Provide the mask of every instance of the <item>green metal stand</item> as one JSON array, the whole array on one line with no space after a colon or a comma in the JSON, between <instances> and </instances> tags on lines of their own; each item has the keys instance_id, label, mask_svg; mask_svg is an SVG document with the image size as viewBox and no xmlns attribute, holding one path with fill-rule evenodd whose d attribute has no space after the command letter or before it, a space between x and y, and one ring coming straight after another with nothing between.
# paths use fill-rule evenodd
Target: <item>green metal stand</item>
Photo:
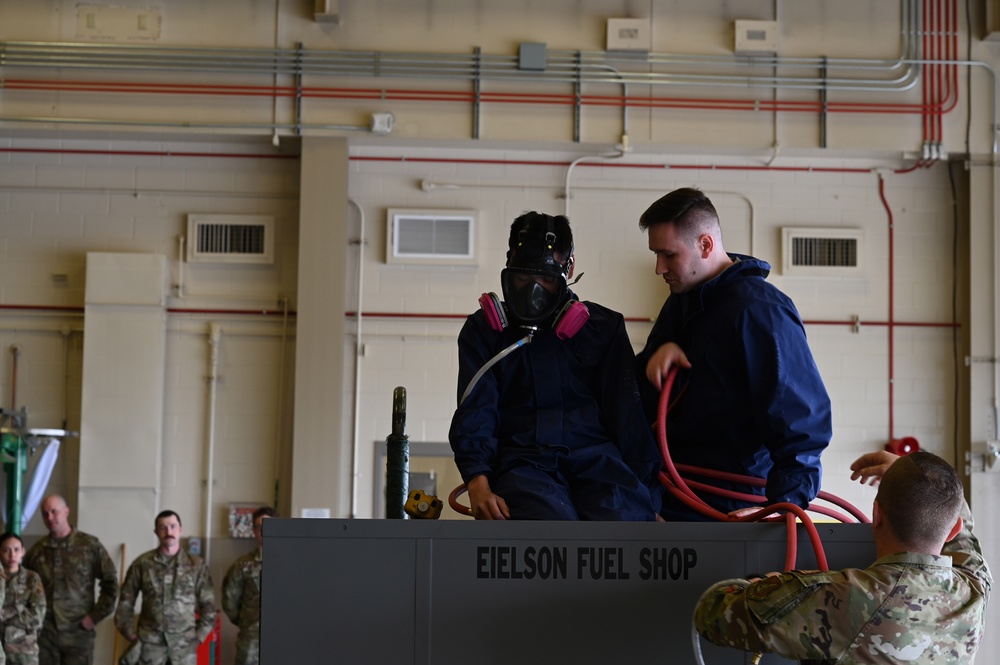
<instances>
[{"instance_id":1,"label":"green metal stand","mask_svg":"<svg viewBox=\"0 0 1000 665\"><path fill-rule=\"evenodd\" d=\"M14 432L2 432L1 458L3 462L3 469L7 479L6 494L6 512L4 516L5 525L8 530L20 535L22 530L21 518L23 511L23 482L24 474L27 468L27 447L22 438Z\"/></svg>"},{"instance_id":2,"label":"green metal stand","mask_svg":"<svg viewBox=\"0 0 1000 665\"><path fill-rule=\"evenodd\" d=\"M0 410L0 459L6 479L6 509L4 515L5 530L20 535L24 526L22 522L24 495L24 477L27 470L29 453L33 453L40 444L37 437L59 438L69 436L76 436L76 433L58 429L30 429L26 428L27 416L26 409L23 407L15 412Z\"/></svg>"}]
</instances>

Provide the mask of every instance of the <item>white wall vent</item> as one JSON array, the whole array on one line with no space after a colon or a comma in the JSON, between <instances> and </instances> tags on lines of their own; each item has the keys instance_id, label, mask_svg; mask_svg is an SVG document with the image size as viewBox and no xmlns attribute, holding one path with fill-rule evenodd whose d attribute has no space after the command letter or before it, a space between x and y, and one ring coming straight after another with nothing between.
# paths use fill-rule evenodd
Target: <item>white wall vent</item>
<instances>
[{"instance_id":1,"label":"white wall vent","mask_svg":"<svg viewBox=\"0 0 1000 665\"><path fill-rule=\"evenodd\" d=\"M386 263L407 264L453 265L472 265L476 264L475 249L475 228L476 212L467 210L389 209L387 213L386 252Z\"/></svg>"},{"instance_id":2,"label":"white wall vent","mask_svg":"<svg viewBox=\"0 0 1000 665\"><path fill-rule=\"evenodd\" d=\"M269 264L273 263L273 217L255 215L188 214L187 261L206 263L240 263Z\"/></svg>"},{"instance_id":3,"label":"white wall vent","mask_svg":"<svg viewBox=\"0 0 1000 665\"><path fill-rule=\"evenodd\" d=\"M859 229L784 227L782 231L783 261L783 274L791 276L862 276L863 246L863 231Z\"/></svg>"}]
</instances>

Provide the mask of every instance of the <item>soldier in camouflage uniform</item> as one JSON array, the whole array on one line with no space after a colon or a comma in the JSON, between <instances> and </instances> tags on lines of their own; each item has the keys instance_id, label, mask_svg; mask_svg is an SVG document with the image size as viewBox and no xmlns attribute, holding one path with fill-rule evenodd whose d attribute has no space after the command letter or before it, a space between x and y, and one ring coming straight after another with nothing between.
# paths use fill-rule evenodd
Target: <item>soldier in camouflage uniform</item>
<instances>
[{"instance_id":1,"label":"soldier in camouflage uniform","mask_svg":"<svg viewBox=\"0 0 1000 665\"><path fill-rule=\"evenodd\" d=\"M852 479L881 481L873 509L872 527L878 559L868 568L823 572L793 572L746 580L726 580L706 590L695 609L695 624L701 635L715 644L818 663L904 663L911 665L972 662L982 638L986 607L992 579L977 539L972 534L972 519L958 475L942 458L920 451L899 459L885 451L862 456L852 466Z\"/></svg>"},{"instance_id":2,"label":"soldier in camouflage uniform","mask_svg":"<svg viewBox=\"0 0 1000 665\"><path fill-rule=\"evenodd\" d=\"M222 606L226 615L239 629L236 647L236 665L258 665L260 660L259 653L260 621L260 576L262 564L262 520L275 516L275 510L267 505L256 510L253 514L253 533L258 545L255 550L237 559L228 570L223 582Z\"/></svg>"},{"instance_id":3,"label":"soldier in camouflage uniform","mask_svg":"<svg viewBox=\"0 0 1000 665\"><path fill-rule=\"evenodd\" d=\"M38 665L38 633L43 624L46 611L45 593L39 576L20 565L25 553L20 536L7 532L0 536L0 555L6 587L0 615L3 631L1 637L7 665Z\"/></svg>"},{"instance_id":4,"label":"soldier in camouflage uniform","mask_svg":"<svg viewBox=\"0 0 1000 665\"><path fill-rule=\"evenodd\" d=\"M39 639L40 665L92 665L96 624L113 614L118 592L117 571L106 550L96 537L76 530L69 523L69 509L62 496L52 495L45 498L41 505L41 515L49 534L37 542L28 552L23 565L38 574L45 589L47 605L46 617ZM95 603L95 581L100 583L99 597Z\"/></svg>"},{"instance_id":5,"label":"soldier in camouflage uniform","mask_svg":"<svg viewBox=\"0 0 1000 665\"><path fill-rule=\"evenodd\" d=\"M155 520L155 532L160 542L160 547L140 555L130 566L121 589L115 620L116 629L139 650L139 661L144 665L195 665L197 647L212 632L217 612L209 569L201 558L190 555L180 548L181 524L179 516L175 512L167 510L160 513ZM134 620L136 599L141 592L142 606L137 628Z\"/></svg>"}]
</instances>

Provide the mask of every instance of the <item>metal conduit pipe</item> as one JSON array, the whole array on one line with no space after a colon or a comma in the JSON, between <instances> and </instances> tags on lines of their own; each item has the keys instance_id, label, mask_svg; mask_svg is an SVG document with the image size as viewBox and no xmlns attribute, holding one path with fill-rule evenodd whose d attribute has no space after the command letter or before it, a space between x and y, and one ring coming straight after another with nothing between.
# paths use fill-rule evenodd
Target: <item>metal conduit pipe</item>
<instances>
[{"instance_id":1,"label":"metal conduit pipe","mask_svg":"<svg viewBox=\"0 0 1000 665\"><path fill-rule=\"evenodd\" d=\"M516 56L472 54L418 54L368 51L312 51L304 49L242 49L27 42L1 42L0 47L0 66L13 67L205 72L306 76L313 75L420 78L456 78L468 80L526 79ZM900 0L901 50L898 58L882 59L804 57L756 57L751 60L735 56L651 54L644 60L616 57L613 53L598 51L550 51L545 71L530 73L530 80L546 82L633 83L648 85L687 85L750 88L828 89L889 91L910 89L918 79L914 61L920 58L921 13L916 0ZM866 71L890 73L905 67L902 74L893 79L868 79L831 76L825 79L813 75L800 77L746 74L721 74L705 71L692 73L614 72L623 66L635 66L716 69L721 66L733 67L740 71L762 66L771 67ZM933 0L938 3L956 0Z\"/></svg>"},{"instance_id":2,"label":"metal conduit pipe","mask_svg":"<svg viewBox=\"0 0 1000 665\"><path fill-rule=\"evenodd\" d=\"M575 52L550 52L545 71L532 71L529 79L514 56L483 56L478 62L470 55L424 57L417 61L405 54L370 53L365 62L358 62L352 57L318 66L315 58L306 57L285 67L275 67L275 59L281 57L274 52L259 61L234 61L209 55L197 50L191 51L189 64L158 57L138 57L130 53L113 53L96 58L69 52L37 60L17 51L17 43L0 42L0 64L6 68L76 69L157 72L324 76L347 77L482 80L510 81L515 80L550 83L571 83L581 79L586 83L630 83L646 85L677 85L710 87L816 89L825 86L833 89L890 91L909 90L919 78L910 65L919 55L915 53L894 61L827 58L827 71L850 70L893 73L900 65L908 67L904 73L892 79L873 79L831 76L825 80L815 75L795 77L737 73L716 75L708 72L678 73L621 71L621 77L609 71L638 63L654 67L685 67L706 69L726 66L742 69L764 65L819 70L823 64L822 58L795 58L787 61L782 57L755 59L752 65L735 57L719 62L649 60L624 62L605 55L581 53L581 59L575 59ZM199 60L209 57L216 57L210 65ZM562 57L574 58L563 63Z\"/></svg>"},{"instance_id":3,"label":"metal conduit pipe","mask_svg":"<svg viewBox=\"0 0 1000 665\"><path fill-rule=\"evenodd\" d=\"M283 424L285 384L286 349L288 338L288 323L289 313L287 296L283 296L281 301L283 306L282 326L280 336L276 405L274 450L272 475L273 495L273 504L277 509L280 505L280 479L282 440L284 435Z\"/></svg>"},{"instance_id":4,"label":"metal conduit pipe","mask_svg":"<svg viewBox=\"0 0 1000 665\"><path fill-rule=\"evenodd\" d=\"M210 563L213 520L214 474L216 437L218 372L219 354L222 332L222 325L212 321L209 325L208 343L210 348L209 373L206 379L209 391L207 409L207 423L205 463L204 526L205 526L204 559L206 563Z\"/></svg>"},{"instance_id":5,"label":"metal conduit pipe","mask_svg":"<svg viewBox=\"0 0 1000 665\"><path fill-rule=\"evenodd\" d=\"M360 427L361 421L361 364L364 353L364 343L362 326L363 322L363 287L365 235L365 216L363 208L353 199L348 198L348 204L358 212L358 255L356 301L357 309L354 315L356 319L356 328L353 387L354 391L354 407L352 417L352 444L351 457L352 463L351 500L350 516L352 519L357 517L358 505Z\"/></svg>"},{"instance_id":6,"label":"metal conduit pipe","mask_svg":"<svg viewBox=\"0 0 1000 665\"><path fill-rule=\"evenodd\" d=\"M433 74L472 72L473 54L451 53L415 53L384 51L335 51L271 48L179 47L129 44L86 44L62 42L1 41L0 60L4 66L42 67L67 66L122 70L156 67L168 71L273 73L284 74L340 74L347 70L355 73L391 75L402 73L431 76L426 69L440 70ZM751 60L737 55L715 55L650 53L642 60L605 51L585 51L552 49L547 52L547 64L559 67L605 66L613 64L706 67L735 66L770 66L777 64L799 67L817 68L823 58L810 56L756 56ZM897 69L918 52L913 37L920 32L915 23L904 28L900 54L894 58L834 58L839 67L854 69ZM518 55L482 54L478 60L480 71L501 75L519 71Z\"/></svg>"},{"instance_id":7,"label":"metal conduit pipe","mask_svg":"<svg viewBox=\"0 0 1000 665\"><path fill-rule=\"evenodd\" d=\"M992 435L993 439L1000 439L1000 308L994 305L993 318L993 355L992 370L993 374ZM995 302L1000 296L1000 224L996 221L1000 208L1000 201L998 199L997 185L999 172L995 159L991 169L993 188L992 193L993 215L993 246L992 265L993 297Z\"/></svg>"}]
</instances>

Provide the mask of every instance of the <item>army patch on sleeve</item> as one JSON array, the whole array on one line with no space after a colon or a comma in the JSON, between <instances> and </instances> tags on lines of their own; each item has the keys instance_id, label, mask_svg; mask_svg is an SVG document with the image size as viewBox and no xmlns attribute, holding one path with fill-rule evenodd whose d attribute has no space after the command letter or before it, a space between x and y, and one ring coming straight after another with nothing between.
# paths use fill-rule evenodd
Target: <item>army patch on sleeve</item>
<instances>
[{"instance_id":1,"label":"army patch on sleeve","mask_svg":"<svg viewBox=\"0 0 1000 665\"><path fill-rule=\"evenodd\" d=\"M816 579L820 576L802 576L792 572L764 579L748 587L745 596L746 609L763 623L768 624L780 619L797 606L823 584L822 579Z\"/></svg>"},{"instance_id":2,"label":"army patch on sleeve","mask_svg":"<svg viewBox=\"0 0 1000 665\"><path fill-rule=\"evenodd\" d=\"M746 591L746 597L755 601L762 601L781 586L781 579L773 576L764 578L750 585Z\"/></svg>"}]
</instances>

